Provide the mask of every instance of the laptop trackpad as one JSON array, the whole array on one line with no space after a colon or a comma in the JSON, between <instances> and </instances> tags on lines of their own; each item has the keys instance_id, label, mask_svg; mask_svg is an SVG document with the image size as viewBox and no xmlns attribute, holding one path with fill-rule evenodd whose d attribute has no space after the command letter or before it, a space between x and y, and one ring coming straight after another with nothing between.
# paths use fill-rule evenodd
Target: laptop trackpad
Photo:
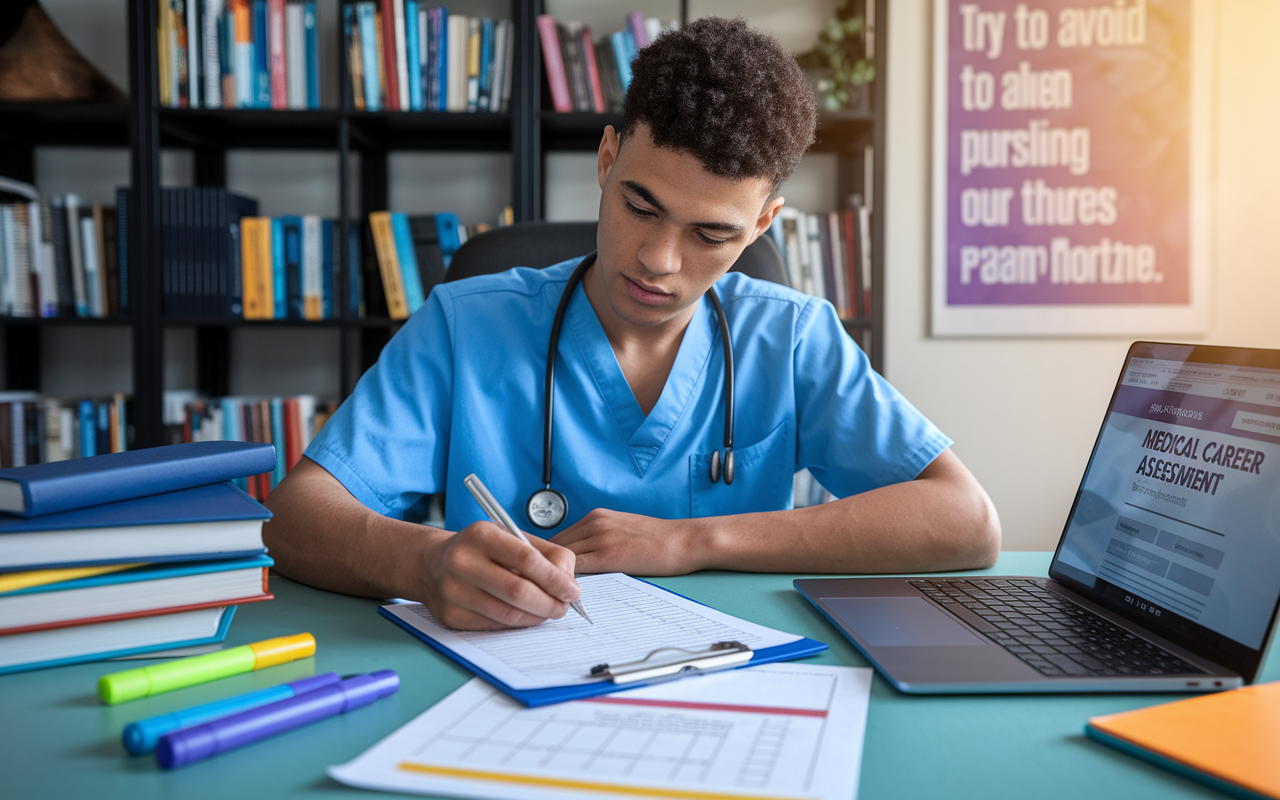
<instances>
[{"instance_id":1,"label":"laptop trackpad","mask_svg":"<svg viewBox=\"0 0 1280 800\"><path fill-rule=\"evenodd\" d=\"M870 646L898 646L985 645L987 641L976 635L921 597L868 597L864 598L821 598L821 602L849 629L853 631Z\"/></svg>"}]
</instances>

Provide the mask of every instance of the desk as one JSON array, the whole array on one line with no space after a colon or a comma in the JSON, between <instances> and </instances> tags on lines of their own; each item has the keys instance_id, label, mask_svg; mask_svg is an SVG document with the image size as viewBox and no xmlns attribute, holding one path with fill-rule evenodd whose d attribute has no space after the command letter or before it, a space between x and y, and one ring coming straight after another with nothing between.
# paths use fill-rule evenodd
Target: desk
<instances>
[{"instance_id":1,"label":"desk","mask_svg":"<svg viewBox=\"0 0 1280 800\"><path fill-rule=\"evenodd\" d=\"M375 601L331 594L273 576L274 601L241 607L229 632L227 646L303 631L313 632L319 645L315 658L113 707L101 706L94 691L99 675L148 662L94 663L0 677L0 790L6 798L215 798L219 800L303 797L372 799L376 794L344 787L324 776L325 766L349 760L460 686L471 676L375 613ZM1089 716L1147 706L1174 696L1111 695L968 697L916 697L899 694L877 676L873 685L859 797L863 800L886 798L1140 798L1223 797L1214 792L1085 739L1081 728ZM153 757L127 757L119 742L126 722L326 671L349 673L395 669L402 677L401 691L370 706L174 772L159 771ZM866 661L790 586L793 576L705 573L655 582L750 621L826 641L832 648L808 662L866 667ZM1045 575L1049 561L1048 553L1004 553L992 574ZM1262 679L1280 680L1280 658L1271 658Z\"/></svg>"}]
</instances>

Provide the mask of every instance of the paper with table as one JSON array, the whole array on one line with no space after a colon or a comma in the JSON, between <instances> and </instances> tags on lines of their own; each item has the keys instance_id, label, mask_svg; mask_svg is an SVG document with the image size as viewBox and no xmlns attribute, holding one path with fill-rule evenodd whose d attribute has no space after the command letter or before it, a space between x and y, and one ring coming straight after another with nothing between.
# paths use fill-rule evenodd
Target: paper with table
<instances>
[{"instance_id":1,"label":"paper with table","mask_svg":"<svg viewBox=\"0 0 1280 800\"><path fill-rule=\"evenodd\" d=\"M827 649L825 644L741 620L654 585L617 573L581 577L580 586L595 622L594 626L574 614L532 628L486 632L453 631L439 624L421 604L400 604L380 607L379 611L407 630L487 679L527 705L539 705L619 690L588 673L595 664L640 660L657 648L676 647L703 651L712 643L735 639L755 651L751 664L795 658Z\"/></svg>"},{"instance_id":2,"label":"paper with table","mask_svg":"<svg viewBox=\"0 0 1280 800\"><path fill-rule=\"evenodd\" d=\"M328 775L350 786L396 792L510 800L559 800L563 798L613 800L628 796L845 800L856 796L872 673L871 669L797 664L769 664L541 708L526 708L475 678L351 762L329 768Z\"/></svg>"}]
</instances>

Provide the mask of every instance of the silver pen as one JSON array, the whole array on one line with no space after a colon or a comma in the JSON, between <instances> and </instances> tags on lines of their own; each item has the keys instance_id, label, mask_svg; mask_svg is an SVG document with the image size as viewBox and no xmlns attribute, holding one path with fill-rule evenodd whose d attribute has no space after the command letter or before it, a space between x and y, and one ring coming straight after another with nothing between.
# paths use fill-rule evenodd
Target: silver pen
<instances>
[{"instance_id":1,"label":"silver pen","mask_svg":"<svg viewBox=\"0 0 1280 800\"><path fill-rule=\"evenodd\" d=\"M503 527L530 547L533 547L526 534L515 525L514 521L506 511L496 500L478 476L473 473L464 478L464 484L472 494L481 507L492 520ZM571 608L590 624L594 624L583 607L581 600L570 602Z\"/></svg>"}]
</instances>

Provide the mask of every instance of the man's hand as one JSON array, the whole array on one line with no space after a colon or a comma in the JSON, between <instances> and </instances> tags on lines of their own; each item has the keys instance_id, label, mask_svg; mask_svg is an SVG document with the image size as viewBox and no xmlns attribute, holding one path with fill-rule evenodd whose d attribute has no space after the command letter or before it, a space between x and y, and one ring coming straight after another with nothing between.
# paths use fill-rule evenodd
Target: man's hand
<instances>
[{"instance_id":1,"label":"man's hand","mask_svg":"<svg viewBox=\"0 0 1280 800\"><path fill-rule=\"evenodd\" d=\"M594 509L578 522L554 537L551 542L569 549L577 556L576 570L585 573L622 572L632 575L659 576L681 575L702 568L695 560L697 541L697 520L668 520L604 509Z\"/></svg>"},{"instance_id":2,"label":"man's hand","mask_svg":"<svg viewBox=\"0 0 1280 800\"><path fill-rule=\"evenodd\" d=\"M445 539L426 552L423 568L423 600L434 617L443 624L454 629L483 630L534 626L549 618L560 618L567 612L568 603L579 598L580 590L574 578L575 556L571 550L531 536L532 548L494 523L480 521Z\"/></svg>"}]
</instances>

